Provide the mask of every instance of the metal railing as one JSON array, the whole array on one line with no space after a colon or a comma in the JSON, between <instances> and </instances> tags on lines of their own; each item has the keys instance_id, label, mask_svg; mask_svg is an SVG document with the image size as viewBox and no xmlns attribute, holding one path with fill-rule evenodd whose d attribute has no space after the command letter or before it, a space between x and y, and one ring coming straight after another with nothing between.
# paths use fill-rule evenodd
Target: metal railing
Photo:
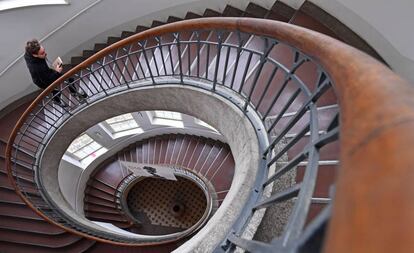
<instances>
[{"instance_id":1,"label":"metal railing","mask_svg":"<svg viewBox=\"0 0 414 253\"><path fill-rule=\"evenodd\" d=\"M37 188L28 190L21 181L22 171L19 164L23 162L35 172L38 168L38 158L53 132L80 110L92 103L121 91L168 84L187 85L211 91L224 97L230 94L244 100L242 104L234 103L244 112L252 110L259 115L266 126L270 145L263 150L262 157L267 163L261 170L263 180L253 189L251 198L232 230L215 252L233 251L236 246L252 251L299 251L309 243L321 243L319 239L324 232L331 209L330 205L310 223L306 224L317 177L321 148L339 138L339 115L333 114L323 128L318 107L332 92L333 81L345 108L359 99L351 95L350 88L360 89L359 68L368 68L381 71L383 75L394 78L394 74L371 58L335 40L311 31L275 21L239 18L214 18L180 22L151 29L118 42L99 52L64 75L38 97L19 120L11 136L7 150L7 169L16 191L30 207L47 220L67 230L93 239L122 245L138 243L108 236L98 231L87 231L74 220L61 214L59 208L40 196L47 196L36 178ZM243 231L256 211L294 198L294 207L282 235L269 242L262 242L242 238ZM286 173L297 168L301 163L306 165L303 181L266 198L262 197L263 189ZM284 155L289 153L303 141L300 151L272 175L268 176L268 171ZM69 91L69 78L74 78L74 85L90 96L85 100L72 95ZM63 99L69 106L62 108L54 103L52 92L53 88L59 88ZM341 139L344 131L348 135L355 125L345 131L342 124L352 121L349 114L341 117ZM370 83L376 81L385 86L389 85L370 72L363 81ZM349 142L342 142L341 152L347 152ZM282 140L290 140L280 149L276 149ZM397 78L396 82L404 86L405 82ZM349 171L354 164L346 164L350 167L341 168ZM381 122L377 122L371 129L379 126ZM346 194L342 188L339 194ZM23 149L26 157L21 157ZM351 66L344 65L343 60ZM293 116L286 116L288 112Z\"/></svg>"},{"instance_id":2,"label":"metal railing","mask_svg":"<svg viewBox=\"0 0 414 253\"><path fill-rule=\"evenodd\" d=\"M238 104L239 108L245 112L249 109L255 110L266 125L271 143L262 154L268 162L262 173L267 174L269 168L275 164L282 155L288 152L290 148L302 140L306 133L310 132L309 145L288 163L255 188L260 194L264 188L306 159L308 163L303 181L282 192L262 200L256 195L255 205L251 206L241 217L223 248L229 247L231 243L237 245L238 239L234 236L242 232L254 212L275 203L297 197L296 204L284 236L284 244L297 239L304 227L312 196L316 178L319 158L318 149L338 137L338 127L332 127L323 135L319 134L317 105L318 99L332 86L329 77L318 64L300 51L273 38L243 32L238 30L214 29L192 30L148 36L136 41L117 47L88 64L83 64L68 73L60 80L53 85L62 91L60 95L51 93L48 89L31 107L35 107L25 120L24 127L19 130L14 141L14 154L12 161L19 161L18 154L22 148L28 150L33 158L33 170L37 169L37 160L53 132L79 110L89 104L120 91L151 85L173 84L192 85L191 79L205 84L202 88L221 94L220 89L232 93L243 99L244 104ZM16 185L23 195L39 211L50 219L63 225L67 228L73 228L81 232L86 232L75 220L59 212L59 208L48 200L47 193L38 189L43 198L35 199L19 184L17 176ZM294 126L302 127L301 131L279 153L271 152ZM283 116L291 106L299 109L283 128L276 131ZM124 239L106 235L98 231L87 231L90 235L109 240L124 243L135 243ZM318 74L317 78L310 84L305 83L306 76L295 74L302 70L310 72L307 68L312 68L312 74ZM88 95L88 99L79 98L68 91L70 85L74 85ZM59 96L68 106L63 108L55 103L54 96ZM291 63L283 64L277 56L281 53L288 53L282 59L291 58ZM38 187L42 190L42 179L34 178ZM302 126L298 121L307 117L308 122ZM312 62L312 67L304 65ZM69 78L75 81L69 84ZM18 172L13 170L15 177Z\"/></svg>"}]
</instances>

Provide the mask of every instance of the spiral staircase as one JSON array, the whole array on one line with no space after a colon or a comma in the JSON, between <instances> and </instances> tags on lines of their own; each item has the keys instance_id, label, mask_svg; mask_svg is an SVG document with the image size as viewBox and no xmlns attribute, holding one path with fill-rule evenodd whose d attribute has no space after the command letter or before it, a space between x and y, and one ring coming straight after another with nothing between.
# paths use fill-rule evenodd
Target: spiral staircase
<instances>
[{"instance_id":1,"label":"spiral staircase","mask_svg":"<svg viewBox=\"0 0 414 253\"><path fill-rule=\"evenodd\" d=\"M30 103L23 104L1 119L1 152L0 243L2 252L172 252L234 252L243 249L249 252L337 252L345 251L378 252L389 249L378 242L378 233L374 226L380 216L381 224L394 224L394 219L387 217L389 201L395 198L395 191L402 198L407 190L402 190L408 178L391 182L368 175L373 169L395 168L404 176L410 165L409 155L414 137L410 132L413 116L412 87L371 57L383 60L371 47L339 22L313 4L306 2L296 11L277 0L271 10L252 3L243 11L228 5L222 13L208 9L201 15L190 12L183 18L169 17L166 23L154 21L151 28L138 26L134 32L124 31L121 37L109 37L107 44L96 44L93 50L85 50L82 56L73 57L70 65L65 66L67 73L52 85L61 89L63 98L69 106L64 109L54 105L50 87ZM97 168L87 182L84 201L84 216L68 209L53 189L57 183L45 178L54 176L52 162L60 154L52 151L68 144L87 127L109 117L103 113L90 114L94 108L112 108L112 116L141 107L142 110L167 109L197 116L218 129L229 143L223 143L200 136L174 134L142 140L120 151ZM135 179L119 165L119 160L180 167L209 185L207 192L212 194L212 212L201 227L187 233L174 233L159 237L143 237L143 225L131 218L122 202L122 184L127 185ZM399 244L398 249L413 249L412 244L399 233L405 226L399 223L379 235ZM128 231L139 231L136 237L103 229L90 221L106 222ZM75 85L90 96L84 102L68 93L69 78L75 78ZM384 210L371 215L372 203L365 203L367 197ZM401 159L394 151L400 145L406 146ZM382 186L384 194L374 194L370 189ZM172 229L159 226L149 226L154 231ZM382 109L374 105L377 98L384 102ZM370 57L338 41L344 42L367 53ZM87 123L77 129L72 125L83 120ZM411 204L407 201L401 209L412 210ZM145 149L146 156L133 156ZM119 102L121 109L115 110L114 101ZM359 94L367 94L373 97L367 100ZM163 147L178 146L173 151ZM396 101L396 97L407 98Z\"/></svg>"}]
</instances>

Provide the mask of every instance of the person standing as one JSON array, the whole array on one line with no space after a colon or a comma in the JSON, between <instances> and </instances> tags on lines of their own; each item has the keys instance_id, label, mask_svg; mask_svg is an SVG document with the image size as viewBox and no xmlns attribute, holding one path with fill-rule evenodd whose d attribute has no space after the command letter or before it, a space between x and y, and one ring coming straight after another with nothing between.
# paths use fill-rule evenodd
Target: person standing
<instances>
[{"instance_id":1,"label":"person standing","mask_svg":"<svg viewBox=\"0 0 414 253\"><path fill-rule=\"evenodd\" d=\"M62 76L62 65L57 65L54 69L50 69L46 61L47 54L43 46L41 46L38 40L34 39L26 42L25 53L24 57L33 81L35 85L42 89L45 89L60 77ZM63 101L59 90L55 88L52 92L54 101L62 107L68 106ZM79 93L73 85L69 85L69 91L75 96L83 98L88 96L84 93ZM73 78L69 78L69 83L73 82Z\"/></svg>"}]
</instances>

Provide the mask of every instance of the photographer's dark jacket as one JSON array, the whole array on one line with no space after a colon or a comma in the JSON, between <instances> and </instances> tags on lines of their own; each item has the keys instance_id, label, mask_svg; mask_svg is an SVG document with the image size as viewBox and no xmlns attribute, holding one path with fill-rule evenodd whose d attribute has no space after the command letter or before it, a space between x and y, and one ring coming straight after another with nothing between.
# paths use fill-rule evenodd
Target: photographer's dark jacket
<instances>
[{"instance_id":1,"label":"photographer's dark jacket","mask_svg":"<svg viewBox=\"0 0 414 253\"><path fill-rule=\"evenodd\" d=\"M54 70L49 68L45 59L41 59L34 56L26 52L24 56L26 63L27 66L30 72L33 82L39 87L43 89L47 88L47 87L60 77L61 75L60 73Z\"/></svg>"}]
</instances>

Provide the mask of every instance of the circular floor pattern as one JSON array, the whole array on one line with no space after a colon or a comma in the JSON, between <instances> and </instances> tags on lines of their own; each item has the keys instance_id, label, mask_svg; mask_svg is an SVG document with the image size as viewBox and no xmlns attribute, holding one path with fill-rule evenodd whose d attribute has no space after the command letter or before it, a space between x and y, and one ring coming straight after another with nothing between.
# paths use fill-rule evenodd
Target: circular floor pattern
<instances>
[{"instance_id":1,"label":"circular floor pattern","mask_svg":"<svg viewBox=\"0 0 414 253\"><path fill-rule=\"evenodd\" d=\"M178 232L188 229L200 220L203 216L207 207L207 202L206 197L202 189L192 181L183 177L177 176L177 181L154 178L147 178L140 180L131 188L127 194L127 204L130 214L144 226L149 225L152 227L157 226L161 228L170 228L174 231Z\"/></svg>"}]
</instances>

